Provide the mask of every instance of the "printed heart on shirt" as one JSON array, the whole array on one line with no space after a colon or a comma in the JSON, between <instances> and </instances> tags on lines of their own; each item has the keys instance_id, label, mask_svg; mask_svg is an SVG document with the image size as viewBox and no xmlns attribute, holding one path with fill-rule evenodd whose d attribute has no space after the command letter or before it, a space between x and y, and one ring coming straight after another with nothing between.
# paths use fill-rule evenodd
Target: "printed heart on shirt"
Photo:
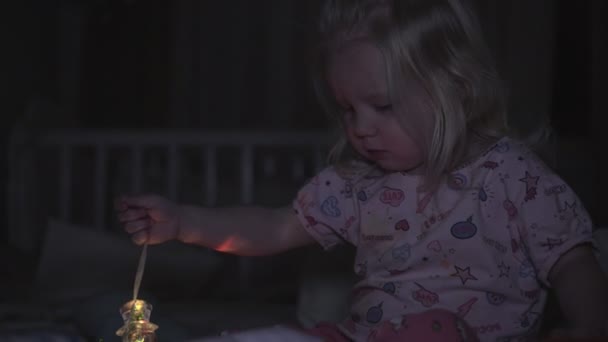
<instances>
[{"instance_id":1,"label":"printed heart on shirt","mask_svg":"<svg viewBox=\"0 0 608 342\"><path fill-rule=\"evenodd\" d=\"M322 212L326 215L332 217L338 217L341 215L341 211L338 207L338 201L336 197L334 196L330 196L332 197L329 197L322 203L321 208Z\"/></svg>"},{"instance_id":2,"label":"printed heart on shirt","mask_svg":"<svg viewBox=\"0 0 608 342\"><path fill-rule=\"evenodd\" d=\"M510 146L508 142L500 142L496 144L494 149L499 153L505 153L509 151L510 150Z\"/></svg>"},{"instance_id":3,"label":"printed heart on shirt","mask_svg":"<svg viewBox=\"0 0 608 342\"><path fill-rule=\"evenodd\" d=\"M427 249L434 252L438 253L442 251L442 247L440 242L437 240L433 240L435 241L431 241L427 246Z\"/></svg>"},{"instance_id":4,"label":"printed heart on shirt","mask_svg":"<svg viewBox=\"0 0 608 342\"><path fill-rule=\"evenodd\" d=\"M411 253L411 249L409 243L404 245L396 248L392 250L392 255L393 259L398 260L405 262L410 258Z\"/></svg>"},{"instance_id":5,"label":"printed heart on shirt","mask_svg":"<svg viewBox=\"0 0 608 342\"><path fill-rule=\"evenodd\" d=\"M401 205L401 204L404 200L405 196L403 191L399 189L395 189L387 187L385 187L384 190L380 196L380 201L385 204L389 205L393 207L397 207Z\"/></svg>"},{"instance_id":6,"label":"printed heart on shirt","mask_svg":"<svg viewBox=\"0 0 608 342\"><path fill-rule=\"evenodd\" d=\"M359 201L363 202L367 201L368 197L367 199L367 193L366 195L365 191L362 190L357 193L357 197L359 200Z\"/></svg>"},{"instance_id":7,"label":"printed heart on shirt","mask_svg":"<svg viewBox=\"0 0 608 342\"><path fill-rule=\"evenodd\" d=\"M408 219L404 219L399 221L395 224L395 230L398 230L407 231L410 229L409 222L406 220Z\"/></svg>"},{"instance_id":8,"label":"printed heart on shirt","mask_svg":"<svg viewBox=\"0 0 608 342\"><path fill-rule=\"evenodd\" d=\"M307 221L308 225L313 226L314 226L318 223L314 217L310 216L305 216L305 218Z\"/></svg>"}]
</instances>

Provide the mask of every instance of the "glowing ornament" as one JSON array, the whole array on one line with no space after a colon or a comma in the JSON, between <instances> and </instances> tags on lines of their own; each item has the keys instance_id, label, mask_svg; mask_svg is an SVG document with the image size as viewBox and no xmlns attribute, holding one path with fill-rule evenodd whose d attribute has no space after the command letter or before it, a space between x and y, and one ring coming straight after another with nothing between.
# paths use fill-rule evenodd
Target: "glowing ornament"
<instances>
[{"instance_id":1,"label":"glowing ornament","mask_svg":"<svg viewBox=\"0 0 608 342\"><path fill-rule=\"evenodd\" d=\"M158 326L150 322L150 318L152 309L152 305L142 300L131 300L123 305L119 310L125 324L116 332L117 336L121 336L123 342L157 342L155 331L158 329Z\"/></svg>"},{"instance_id":2,"label":"glowing ornament","mask_svg":"<svg viewBox=\"0 0 608 342\"><path fill-rule=\"evenodd\" d=\"M152 305L142 300L137 299L138 294L144 271L147 255L147 244L145 244L141 253L136 273L133 294L133 299L122 306L119 311L125 324L121 328L117 330L116 334L122 337L122 342L155 342L157 341L155 332L159 327L149 321L152 309Z\"/></svg>"}]
</instances>

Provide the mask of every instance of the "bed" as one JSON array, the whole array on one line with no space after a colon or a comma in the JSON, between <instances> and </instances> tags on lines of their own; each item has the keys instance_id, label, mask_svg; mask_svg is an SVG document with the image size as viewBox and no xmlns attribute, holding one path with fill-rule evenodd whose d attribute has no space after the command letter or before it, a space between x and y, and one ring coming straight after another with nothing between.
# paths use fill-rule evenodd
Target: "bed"
<instances>
[{"instance_id":1,"label":"bed","mask_svg":"<svg viewBox=\"0 0 608 342\"><path fill-rule=\"evenodd\" d=\"M12 294L0 303L0 340L7 341L110 341L121 324L118 308L130 298L136 264L140 249L132 244L115 221L112 205L113 197L126 192L156 192L178 201L213 206L237 204L283 205L289 202L306 179L322 168L329 143L328 135L318 132L237 132L163 131L149 132L58 130L36 131L17 126L12 133L9 146L10 174L8 194L8 244L1 256L10 277L2 292ZM319 321L331 321L343 316L347 307L348 289L354 280L349 273L352 251L347 248L335 250L319 259L308 248L272 257L254 258L233 257L201 248L174 243L150 247L141 296L153 303L152 321L159 324L159 340L183 341L217 334L221 331L257 328L282 323L310 326ZM601 252L608 246L607 229L596 229L596 239ZM600 253L601 266L608 272L608 259L604 253Z\"/></svg>"},{"instance_id":2,"label":"bed","mask_svg":"<svg viewBox=\"0 0 608 342\"><path fill-rule=\"evenodd\" d=\"M17 126L12 132L9 149L10 169L8 193L8 232L10 251L4 260L18 259L28 261L13 263L15 271L6 291L16 294L8 304L0 304L3 313L0 328L5 340L16 337L26 340L31 336L50 338L57 341L100 340L109 341L121 323L118 308L131 297L132 284L140 248L132 244L116 222L112 204L115 197L125 193L155 192L177 201L212 206L240 204L283 205L289 203L302 183L323 166L329 143L327 135L320 132L264 132L138 131L32 130ZM152 320L160 326L159 339L177 341L214 334L226 329L247 329L284 322L306 324L341 315L346 298L341 286L348 286L348 276L336 278L338 288L317 298L309 293L335 281L331 278L303 276L310 264L316 262L305 249L270 257L247 258L230 256L202 248L175 243L149 247L149 257L140 295L154 305ZM349 251L336 251L336 265L348 262ZM310 310L298 310L298 303L302 302L302 288L307 288L305 301ZM332 263L324 263L323 275L333 274Z\"/></svg>"}]
</instances>

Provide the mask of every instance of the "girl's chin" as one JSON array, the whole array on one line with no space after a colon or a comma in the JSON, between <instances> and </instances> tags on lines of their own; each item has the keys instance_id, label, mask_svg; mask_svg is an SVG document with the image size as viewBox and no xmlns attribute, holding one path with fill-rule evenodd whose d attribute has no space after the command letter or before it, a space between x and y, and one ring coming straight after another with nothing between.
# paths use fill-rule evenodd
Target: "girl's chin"
<instances>
[{"instance_id":1,"label":"girl's chin","mask_svg":"<svg viewBox=\"0 0 608 342\"><path fill-rule=\"evenodd\" d=\"M415 164L397 163L389 161L373 161L376 165L386 171L391 172L402 172L414 175L420 175L424 174L424 169L423 164Z\"/></svg>"}]
</instances>

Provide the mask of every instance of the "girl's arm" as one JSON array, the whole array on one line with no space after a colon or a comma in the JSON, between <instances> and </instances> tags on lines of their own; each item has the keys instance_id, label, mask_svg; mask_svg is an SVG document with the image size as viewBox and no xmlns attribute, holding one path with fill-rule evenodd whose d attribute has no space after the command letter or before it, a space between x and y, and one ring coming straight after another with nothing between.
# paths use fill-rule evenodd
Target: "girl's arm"
<instances>
[{"instance_id":1,"label":"girl's arm","mask_svg":"<svg viewBox=\"0 0 608 342\"><path fill-rule=\"evenodd\" d=\"M572 249L560 257L549 274L549 280L554 288L562 311L568 322L568 332L571 337L596 337L605 335L608 322L608 281L589 245L581 245Z\"/></svg>"},{"instance_id":2,"label":"girl's arm","mask_svg":"<svg viewBox=\"0 0 608 342\"><path fill-rule=\"evenodd\" d=\"M207 208L185 205L179 207L180 217L179 229L177 239L185 243L196 244L220 251L245 256L271 255L308 244L312 244L315 240L305 231L291 207L286 207L275 209L256 207Z\"/></svg>"}]
</instances>

